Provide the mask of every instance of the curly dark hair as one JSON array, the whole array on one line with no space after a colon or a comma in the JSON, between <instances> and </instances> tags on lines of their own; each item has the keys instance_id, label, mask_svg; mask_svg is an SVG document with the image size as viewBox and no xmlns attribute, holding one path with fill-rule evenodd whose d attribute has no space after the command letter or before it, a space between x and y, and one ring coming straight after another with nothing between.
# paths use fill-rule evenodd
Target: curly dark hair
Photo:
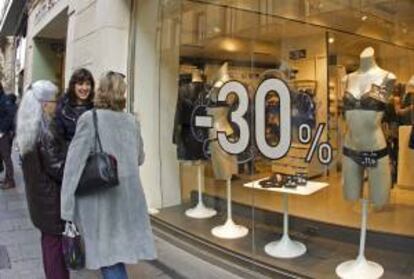
<instances>
[{"instance_id":1,"label":"curly dark hair","mask_svg":"<svg viewBox=\"0 0 414 279\"><path fill-rule=\"evenodd\" d=\"M89 81L91 85L91 92L87 100L88 103L92 103L93 99L94 99L95 89L95 82L92 73L88 70L84 68L79 68L81 69L78 69L73 73L69 82L69 86L67 92L70 102L75 103L76 103L77 98L75 92L75 85L79 83L82 83L86 81Z\"/></svg>"}]
</instances>

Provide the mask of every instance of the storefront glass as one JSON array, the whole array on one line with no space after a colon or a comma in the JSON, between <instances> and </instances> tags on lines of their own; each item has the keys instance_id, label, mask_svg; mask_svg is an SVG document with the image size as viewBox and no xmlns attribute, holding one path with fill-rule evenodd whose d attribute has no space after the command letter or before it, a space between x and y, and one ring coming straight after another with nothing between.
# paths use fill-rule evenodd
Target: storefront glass
<instances>
[{"instance_id":1,"label":"storefront glass","mask_svg":"<svg viewBox=\"0 0 414 279\"><path fill-rule=\"evenodd\" d=\"M159 14L160 32L159 97L161 152L161 181L162 195L179 196L179 204L164 204L157 218L187 233L260 263L298 274L318 278L334 272L336 264L356 256L362 216L364 212L360 197L370 202L366 208L369 233L375 234L376 243L370 243L390 265L405 253L402 240L411 245L414 234L414 178L410 170L414 157L414 151L409 147L413 110L410 92L414 92L414 43L408 14L414 12L414 4L409 1L212 1L163 1ZM392 256L388 246L380 241L381 237L396 239L402 247L393 247L398 255ZM396 267L387 274L402 276L407 272ZM283 236L282 243L269 243ZM297 258L294 262L282 258ZM338 245L344 245L342 254Z\"/></svg>"}]
</instances>

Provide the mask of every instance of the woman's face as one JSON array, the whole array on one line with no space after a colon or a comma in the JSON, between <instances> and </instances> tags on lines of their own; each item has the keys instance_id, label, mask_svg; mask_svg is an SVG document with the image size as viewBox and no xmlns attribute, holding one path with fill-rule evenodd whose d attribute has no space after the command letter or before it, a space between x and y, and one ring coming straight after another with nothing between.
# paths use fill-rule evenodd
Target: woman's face
<instances>
[{"instance_id":1,"label":"woman's face","mask_svg":"<svg viewBox=\"0 0 414 279\"><path fill-rule=\"evenodd\" d=\"M91 93L91 85L90 81L82 81L84 82L79 82L75 84L75 93L76 97L79 101L83 102L87 101Z\"/></svg>"},{"instance_id":2,"label":"woman's face","mask_svg":"<svg viewBox=\"0 0 414 279\"><path fill-rule=\"evenodd\" d=\"M49 101L47 102L43 102L42 105L43 110L45 114L49 117L53 117L55 114L56 106L56 102L54 101Z\"/></svg>"}]
</instances>

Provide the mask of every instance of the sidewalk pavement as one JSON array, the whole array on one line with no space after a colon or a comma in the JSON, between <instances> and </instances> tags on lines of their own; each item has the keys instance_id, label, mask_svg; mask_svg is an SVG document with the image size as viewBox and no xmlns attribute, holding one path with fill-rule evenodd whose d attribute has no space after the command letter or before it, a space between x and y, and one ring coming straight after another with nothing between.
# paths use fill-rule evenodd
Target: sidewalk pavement
<instances>
[{"instance_id":1,"label":"sidewalk pavement","mask_svg":"<svg viewBox=\"0 0 414 279\"><path fill-rule=\"evenodd\" d=\"M17 162L15 157L15 175L17 188L5 191L0 190L0 279L44 279L43 266L42 264L40 242L40 234L38 230L34 228L29 218L22 175L20 167ZM162 279L175 278L179 279L184 278L211 279L236 279L240 277L202 260L171 244L160 238L156 237L156 241L158 253L158 258L156 261L144 262L134 265L128 266L129 278L134 279L151 278ZM83 271L79 272L74 272L71 277L73 279L96 279L101 278L99 272L93 271ZM4 172L0 176L3 180Z\"/></svg>"}]
</instances>

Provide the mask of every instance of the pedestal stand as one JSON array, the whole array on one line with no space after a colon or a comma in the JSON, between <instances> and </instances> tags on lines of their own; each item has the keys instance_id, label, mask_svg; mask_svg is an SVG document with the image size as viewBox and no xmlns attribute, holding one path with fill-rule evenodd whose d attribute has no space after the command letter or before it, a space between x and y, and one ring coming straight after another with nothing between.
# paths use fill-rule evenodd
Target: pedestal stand
<instances>
[{"instance_id":1,"label":"pedestal stand","mask_svg":"<svg viewBox=\"0 0 414 279\"><path fill-rule=\"evenodd\" d=\"M150 215L155 215L159 213L159 210L155 208L150 208L149 207L148 212Z\"/></svg>"},{"instance_id":2,"label":"pedestal stand","mask_svg":"<svg viewBox=\"0 0 414 279\"><path fill-rule=\"evenodd\" d=\"M204 183L204 177L202 171L203 166L199 163L197 166L197 170L198 192L198 204L193 208L189 209L185 212L186 216L190 217L191 218L201 219L208 218L215 216L217 212L214 209L208 208L204 205L202 197L202 190Z\"/></svg>"},{"instance_id":3,"label":"pedestal stand","mask_svg":"<svg viewBox=\"0 0 414 279\"><path fill-rule=\"evenodd\" d=\"M227 181L227 220L224 225L218 226L212 229L211 232L213 235L219 238L228 239L234 239L243 237L247 235L248 234L248 230L246 227L235 224L233 220L232 219L232 211L231 204L232 206L231 193L231 181L229 178Z\"/></svg>"},{"instance_id":4,"label":"pedestal stand","mask_svg":"<svg viewBox=\"0 0 414 279\"><path fill-rule=\"evenodd\" d=\"M283 207L284 215L283 219L284 223L283 230L283 235L281 239L270 243L265 246L265 252L269 255L278 258L293 258L298 257L306 253L306 246L300 242L291 240L289 236L288 217L288 194L283 192Z\"/></svg>"},{"instance_id":5,"label":"pedestal stand","mask_svg":"<svg viewBox=\"0 0 414 279\"><path fill-rule=\"evenodd\" d=\"M367 225L367 220L369 200L362 199L362 213L361 230L360 241L359 254L356 260L351 260L343 263L337 266L336 270L336 274L341 278L346 279L375 279L379 278L383 275L384 271L383 267L376 263L371 261L367 261L364 254L365 250L366 235Z\"/></svg>"}]
</instances>

